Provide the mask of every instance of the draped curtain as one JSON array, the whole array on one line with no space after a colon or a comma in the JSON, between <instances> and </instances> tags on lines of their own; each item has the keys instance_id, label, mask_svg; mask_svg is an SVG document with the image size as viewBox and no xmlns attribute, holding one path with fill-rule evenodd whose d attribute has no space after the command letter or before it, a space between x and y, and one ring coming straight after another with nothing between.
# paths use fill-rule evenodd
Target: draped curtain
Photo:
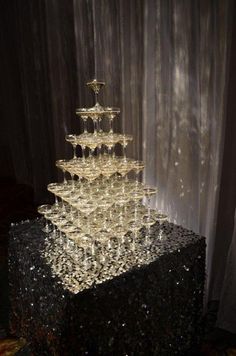
<instances>
[{"instance_id":1,"label":"draped curtain","mask_svg":"<svg viewBox=\"0 0 236 356\"><path fill-rule=\"evenodd\" d=\"M91 78L105 79L107 85L101 94L100 103L121 107L121 114L115 123L115 129L134 135L134 143L128 147L128 154L137 159L142 159L146 166L143 176L144 182L158 187L158 195L152 202L153 206L168 214L171 220L206 236L208 244L208 273L213 249L221 169L221 155L224 137L224 113L230 26L231 0L200 0L196 1L182 0L47 0L19 1L15 2L13 15L16 37L14 46L19 68L23 107L18 122L13 112L9 120L9 144L14 158L17 179L33 185L37 202L47 201L46 184L58 178L54 163L55 159L71 157L72 149L64 140L66 133L81 132L80 120L75 116L75 107L93 105L93 98L84 83Z\"/></svg>"},{"instance_id":2,"label":"draped curtain","mask_svg":"<svg viewBox=\"0 0 236 356\"><path fill-rule=\"evenodd\" d=\"M210 270L217 217L218 201L221 173L221 163L224 139L225 104L228 52L229 45L230 3L221 1L149 1L145 3L144 74L144 94L143 119L144 136L143 141L143 158L146 163L145 182L158 185L159 193L153 205L169 214L171 220L196 231L207 237L207 273L212 274Z\"/></svg>"}]
</instances>

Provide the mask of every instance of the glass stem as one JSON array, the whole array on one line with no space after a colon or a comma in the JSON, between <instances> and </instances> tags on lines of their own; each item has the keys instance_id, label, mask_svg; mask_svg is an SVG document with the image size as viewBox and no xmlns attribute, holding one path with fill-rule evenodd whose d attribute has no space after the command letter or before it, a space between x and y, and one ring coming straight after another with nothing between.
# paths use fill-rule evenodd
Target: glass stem
<instances>
[{"instance_id":1,"label":"glass stem","mask_svg":"<svg viewBox=\"0 0 236 356\"><path fill-rule=\"evenodd\" d=\"M118 241L117 252L117 257L116 255L117 261L120 257L120 241Z\"/></svg>"},{"instance_id":2,"label":"glass stem","mask_svg":"<svg viewBox=\"0 0 236 356\"><path fill-rule=\"evenodd\" d=\"M101 118L99 118L98 121L98 131L99 133L102 132L101 127Z\"/></svg>"},{"instance_id":3,"label":"glass stem","mask_svg":"<svg viewBox=\"0 0 236 356\"><path fill-rule=\"evenodd\" d=\"M93 149L95 148L91 149L91 155L92 161L92 165L95 169L95 162L94 155L95 149Z\"/></svg>"},{"instance_id":4,"label":"glass stem","mask_svg":"<svg viewBox=\"0 0 236 356\"><path fill-rule=\"evenodd\" d=\"M119 219L121 225L123 226L124 223L123 218L123 210L121 206L120 210Z\"/></svg>"},{"instance_id":5,"label":"glass stem","mask_svg":"<svg viewBox=\"0 0 236 356\"><path fill-rule=\"evenodd\" d=\"M112 158L114 157L113 153L114 155L114 145L113 145L110 150L111 159Z\"/></svg>"},{"instance_id":6,"label":"glass stem","mask_svg":"<svg viewBox=\"0 0 236 356\"><path fill-rule=\"evenodd\" d=\"M88 189L89 197L90 201L92 198L92 181L89 181L89 185Z\"/></svg>"},{"instance_id":7,"label":"glass stem","mask_svg":"<svg viewBox=\"0 0 236 356\"><path fill-rule=\"evenodd\" d=\"M136 223L137 220L137 200L135 201L134 212L134 219Z\"/></svg>"},{"instance_id":8,"label":"glass stem","mask_svg":"<svg viewBox=\"0 0 236 356\"><path fill-rule=\"evenodd\" d=\"M64 201L61 197L62 208L62 212L66 213L64 212L66 212Z\"/></svg>"},{"instance_id":9,"label":"glass stem","mask_svg":"<svg viewBox=\"0 0 236 356\"><path fill-rule=\"evenodd\" d=\"M88 217L87 220L87 231L90 236L91 231L90 230L90 222ZM91 194L91 191L88 193Z\"/></svg>"},{"instance_id":10,"label":"glass stem","mask_svg":"<svg viewBox=\"0 0 236 356\"><path fill-rule=\"evenodd\" d=\"M84 263L84 268L87 269L87 249L85 246L84 251L84 258L83 265Z\"/></svg>"},{"instance_id":11,"label":"glass stem","mask_svg":"<svg viewBox=\"0 0 236 356\"><path fill-rule=\"evenodd\" d=\"M97 135L98 131L98 126L97 128L98 120L97 119L93 121L94 123L94 135Z\"/></svg>"},{"instance_id":12,"label":"glass stem","mask_svg":"<svg viewBox=\"0 0 236 356\"><path fill-rule=\"evenodd\" d=\"M108 146L108 157L110 163L111 161L111 156L112 150L111 146Z\"/></svg>"},{"instance_id":13,"label":"glass stem","mask_svg":"<svg viewBox=\"0 0 236 356\"><path fill-rule=\"evenodd\" d=\"M128 146L124 144L123 147L123 156L125 163L127 161L126 154L126 146Z\"/></svg>"},{"instance_id":14,"label":"glass stem","mask_svg":"<svg viewBox=\"0 0 236 356\"><path fill-rule=\"evenodd\" d=\"M73 145L73 159L76 159L77 158L76 153L76 145Z\"/></svg>"},{"instance_id":15,"label":"glass stem","mask_svg":"<svg viewBox=\"0 0 236 356\"><path fill-rule=\"evenodd\" d=\"M55 224L53 224L53 235L56 236L56 233L57 229Z\"/></svg>"},{"instance_id":16,"label":"glass stem","mask_svg":"<svg viewBox=\"0 0 236 356\"><path fill-rule=\"evenodd\" d=\"M109 122L110 126L109 124L110 127L109 132L111 134L113 134L113 119L108 120L111 122Z\"/></svg>"},{"instance_id":17,"label":"glass stem","mask_svg":"<svg viewBox=\"0 0 236 356\"><path fill-rule=\"evenodd\" d=\"M94 257L95 253L95 246L94 239L91 243L91 253Z\"/></svg>"},{"instance_id":18,"label":"glass stem","mask_svg":"<svg viewBox=\"0 0 236 356\"><path fill-rule=\"evenodd\" d=\"M80 221L80 212L81 211L77 210L77 221Z\"/></svg>"},{"instance_id":19,"label":"glass stem","mask_svg":"<svg viewBox=\"0 0 236 356\"><path fill-rule=\"evenodd\" d=\"M81 146L82 150L82 160L85 161L85 146Z\"/></svg>"},{"instance_id":20,"label":"glass stem","mask_svg":"<svg viewBox=\"0 0 236 356\"><path fill-rule=\"evenodd\" d=\"M49 226L48 221L45 217L45 232L48 233L49 231Z\"/></svg>"},{"instance_id":21,"label":"glass stem","mask_svg":"<svg viewBox=\"0 0 236 356\"><path fill-rule=\"evenodd\" d=\"M88 133L87 128L87 118L84 118L83 120L84 126L83 124L84 127L84 131L83 129L84 133L88 134L86 133Z\"/></svg>"},{"instance_id":22,"label":"glass stem","mask_svg":"<svg viewBox=\"0 0 236 356\"><path fill-rule=\"evenodd\" d=\"M112 209L110 209L109 212L109 219L112 220L113 218Z\"/></svg>"},{"instance_id":23,"label":"glass stem","mask_svg":"<svg viewBox=\"0 0 236 356\"><path fill-rule=\"evenodd\" d=\"M64 169L63 172L63 183L66 184L67 182L66 177L66 173Z\"/></svg>"},{"instance_id":24,"label":"glass stem","mask_svg":"<svg viewBox=\"0 0 236 356\"><path fill-rule=\"evenodd\" d=\"M70 218L72 222L74 221L73 208L74 207L70 206Z\"/></svg>"},{"instance_id":25,"label":"glass stem","mask_svg":"<svg viewBox=\"0 0 236 356\"><path fill-rule=\"evenodd\" d=\"M139 171L136 171L135 174L135 192L139 191L138 190L139 182L138 178L139 174Z\"/></svg>"},{"instance_id":26,"label":"glass stem","mask_svg":"<svg viewBox=\"0 0 236 356\"><path fill-rule=\"evenodd\" d=\"M151 201L150 196L147 197L148 209L148 220L150 220L151 210L151 208L150 199Z\"/></svg>"}]
</instances>

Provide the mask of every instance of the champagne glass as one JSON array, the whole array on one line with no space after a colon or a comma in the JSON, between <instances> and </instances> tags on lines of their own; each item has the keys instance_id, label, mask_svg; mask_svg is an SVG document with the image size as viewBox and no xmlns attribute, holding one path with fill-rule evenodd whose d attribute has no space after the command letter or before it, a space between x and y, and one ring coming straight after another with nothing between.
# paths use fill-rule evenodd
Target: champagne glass
<instances>
[{"instance_id":1,"label":"champagne glass","mask_svg":"<svg viewBox=\"0 0 236 356\"><path fill-rule=\"evenodd\" d=\"M163 231L162 226L164 222L168 220L168 216L160 212L153 210L155 211L151 211L151 218L154 220L159 222L160 226L159 235L159 239L162 240L163 236Z\"/></svg>"},{"instance_id":2,"label":"champagne glass","mask_svg":"<svg viewBox=\"0 0 236 356\"><path fill-rule=\"evenodd\" d=\"M117 225L116 224L115 232L117 239L118 237L118 242L121 242L119 243L124 244L125 238L125 236L128 230L125 225L123 221L121 224Z\"/></svg>"},{"instance_id":3,"label":"champagne glass","mask_svg":"<svg viewBox=\"0 0 236 356\"><path fill-rule=\"evenodd\" d=\"M77 158L76 154L77 140L76 141L77 137L75 134L69 134L65 136L66 141L70 143L71 143L71 144L73 148L73 159L76 159Z\"/></svg>"},{"instance_id":4,"label":"champagne glass","mask_svg":"<svg viewBox=\"0 0 236 356\"><path fill-rule=\"evenodd\" d=\"M108 150L109 163L111 163L112 153L112 149L114 148L115 142L113 136L114 135L107 135L104 139L103 141L105 146L109 149Z\"/></svg>"},{"instance_id":5,"label":"champagne glass","mask_svg":"<svg viewBox=\"0 0 236 356\"><path fill-rule=\"evenodd\" d=\"M64 184L63 189L59 192L60 196L61 200L62 198L62 202L63 204L62 205L65 210L65 206L64 202L68 202L69 201L71 196L73 193L73 187L72 185L67 183L68 184Z\"/></svg>"},{"instance_id":6,"label":"champagne glass","mask_svg":"<svg viewBox=\"0 0 236 356\"><path fill-rule=\"evenodd\" d=\"M120 109L115 107L105 107L104 110L104 114L109 120L109 134L112 135L113 133L113 121L115 117L117 117L120 112Z\"/></svg>"},{"instance_id":7,"label":"champagne glass","mask_svg":"<svg viewBox=\"0 0 236 356\"><path fill-rule=\"evenodd\" d=\"M83 175L85 179L89 182L88 189L89 187L89 192L91 195L91 188L92 182L98 178L100 176L101 172L99 168L95 166L91 166L91 167L84 168L84 170Z\"/></svg>"},{"instance_id":8,"label":"champagne glass","mask_svg":"<svg viewBox=\"0 0 236 356\"><path fill-rule=\"evenodd\" d=\"M93 80L86 83L87 86L91 89L92 89L95 95L95 106L87 110L88 116L93 120L94 126L94 134L97 135L98 129L98 123L101 118L102 117L104 112L104 108L98 103L98 95L101 89L105 84L105 82L97 80L98 79L93 79Z\"/></svg>"},{"instance_id":9,"label":"champagne glass","mask_svg":"<svg viewBox=\"0 0 236 356\"><path fill-rule=\"evenodd\" d=\"M85 138L86 137L82 136L83 138L81 142L81 137L78 137L77 140L77 145L78 143L81 147L82 153L82 159L83 163L85 163L86 153L85 155L86 145Z\"/></svg>"},{"instance_id":10,"label":"champagne glass","mask_svg":"<svg viewBox=\"0 0 236 356\"><path fill-rule=\"evenodd\" d=\"M101 89L101 88L105 86L105 82L97 80L98 79L93 79L93 80L86 83L87 86L91 89L92 89L95 95L95 104L99 103L98 102L98 95Z\"/></svg>"},{"instance_id":11,"label":"champagne glass","mask_svg":"<svg viewBox=\"0 0 236 356\"><path fill-rule=\"evenodd\" d=\"M66 159L59 159L61 160L57 160L56 163L57 168L61 169L63 173L63 178L64 176L63 181L65 183L67 183L66 175L66 171L68 171L68 170L71 166L71 161Z\"/></svg>"},{"instance_id":12,"label":"champagne glass","mask_svg":"<svg viewBox=\"0 0 236 356\"><path fill-rule=\"evenodd\" d=\"M94 158L93 159L92 161L93 165L95 163L95 159L94 154L95 150L97 147L101 147L102 143L102 141L98 134L97 136L96 136L91 140L87 143L88 148L89 146L90 152L90 157Z\"/></svg>"},{"instance_id":13,"label":"champagne glass","mask_svg":"<svg viewBox=\"0 0 236 356\"><path fill-rule=\"evenodd\" d=\"M133 161L133 170L135 173L135 179L136 187L135 187L137 190L139 183L139 174L144 168L144 163L141 161Z\"/></svg>"},{"instance_id":14,"label":"champagne glass","mask_svg":"<svg viewBox=\"0 0 236 356\"><path fill-rule=\"evenodd\" d=\"M104 108L97 102L96 102L95 106L89 109L88 108L89 116L92 120L94 125L94 136L97 136L98 133L100 128L98 127L98 123L101 119L103 116L104 112Z\"/></svg>"},{"instance_id":15,"label":"champagne glass","mask_svg":"<svg viewBox=\"0 0 236 356\"><path fill-rule=\"evenodd\" d=\"M63 184L61 183L51 183L47 185L48 192L49 190L53 195L54 193L55 200L55 204L58 205L58 200L57 196L59 196L61 191L63 191L64 187L63 189Z\"/></svg>"},{"instance_id":16,"label":"champagne glass","mask_svg":"<svg viewBox=\"0 0 236 356\"><path fill-rule=\"evenodd\" d=\"M147 198L147 206L148 210L147 214L144 219L145 223L145 226L150 226L152 225L151 212L151 196L156 195L157 191L157 189L152 187L147 186L143 189L144 193L144 194Z\"/></svg>"},{"instance_id":17,"label":"champagne glass","mask_svg":"<svg viewBox=\"0 0 236 356\"><path fill-rule=\"evenodd\" d=\"M85 137L88 133L87 126L88 112L87 108L79 108L77 109L76 110L76 115L80 116L83 122L83 134Z\"/></svg>"},{"instance_id":18,"label":"champagne glass","mask_svg":"<svg viewBox=\"0 0 236 356\"><path fill-rule=\"evenodd\" d=\"M168 216L162 213L155 211L151 213L153 218L160 222L163 222L168 220Z\"/></svg>"},{"instance_id":19,"label":"champagne glass","mask_svg":"<svg viewBox=\"0 0 236 356\"><path fill-rule=\"evenodd\" d=\"M65 222L60 226L60 230L67 235L70 233L71 233L77 230L77 229L71 222L67 221Z\"/></svg>"},{"instance_id":20,"label":"champagne glass","mask_svg":"<svg viewBox=\"0 0 236 356\"><path fill-rule=\"evenodd\" d=\"M107 196L108 193L109 183L109 179L114 173L114 167L111 165L104 165L100 168L102 176L105 178L104 182L105 186L105 192ZM105 181L105 179L106 180L106 184Z\"/></svg>"},{"instance_id":21,"label":"champagne glass","mask_svg":"<svg viewBox=\"0 0 236 356\"><path fill-rule=\"evenodd\" d=\"M45 212L45 218L50 221L53 225L53 232L55 236L56 233L56 227L55 223L57 220L57 219L61 217L61 212L59 211L54 210L52 205L52 208L49 210Z\"/></svg>"},{"instance_id":22,"label":"champagne glass","mask_svg":"<svg viewBox=\"0 0 236 356\"><path fill-rule=\"evenodd\" d=\"M88 147L89 149L89 156L91 159L91 157L94 152L95 149L99 143L99 140L95 139L91 137L86 137L88 138L82 137L77 140L78 144L80 144L83 150L83 157L85 157L84 152L85 147ZM92 154L91 153L92 151Z\"/></svg>"},{"instance_id":23,"label":"champagne glass","mask_svg":"<svg viewBox=\"0 0 236 356\"><path fill-rule=\"evenodd\" d=\"M127 159L126 152L126 148L129 142L130 142L134 139L133 138L131 135L123 134L121 135L119 135L119 142L121 145L123 149L123 158L125 162Z\"/></svg>"},{"instance_id":24,"label":"champagne glass","mask_svg":"<svg viewBox=\"0 0 236 356\"><path fill-rule=\"evenodd\" d=\"M95 211L97 206L96 203L90 200L83 199L85 200L82 203L81 201L76 204L76 207L81 213L82 214L86 216L90 214Z\"/></svg>"},{"instance_id":25,"label":"champagne glass","mask_svg":"<svg viewBox=\"0 0 236 356\"><path fill-rule=\"evenodd\" d=\"M45 214L50 212L51 210L51 205L47 204L46 204L39 206L37 209L38 212L45 217ZM45 227L41 230L47 233L49 233L51 230L48 223L48 219L46 217L45 220Z\"/></svg>"},{"instance_id":26,"label":"champagne glass","mask_svg":"<svg viewBox=\"0 0 236 356\"><path fill-rule=\"evenodd\" d=\"M60 241L59 239L60 243L63 243L63 231L61 229L62 226L67 223L67 219L66 215L63 214L63 215L58 216L58 218L54 220L54 224L58 229L60 234L59 235Z\"/></svg>"},{"instance_id":27,"label":"champagne glass","mask_svg":"<svg viewBox=\"0 0 236 356\"><path fill-rule=\"evenodd\" d=\"M123 178L133 169L133 163L132 161L128 161L128 160L125 161L121 160L123 161L119 162L117 169L118 173L120 173Z\"/></svg>"}]
</instances>

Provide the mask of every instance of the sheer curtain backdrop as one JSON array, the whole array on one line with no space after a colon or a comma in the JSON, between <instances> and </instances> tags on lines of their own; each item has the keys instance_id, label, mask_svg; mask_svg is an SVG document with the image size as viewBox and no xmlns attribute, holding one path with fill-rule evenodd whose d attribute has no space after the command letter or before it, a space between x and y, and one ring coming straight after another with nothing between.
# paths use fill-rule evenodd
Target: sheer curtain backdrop
<instances>
[{"instance_id":1,"label":"sheer curtain backdrop","mask_svg":"<svg viewBox=\"0 0 236 356\"><path fill-rule=\"evenodd\" d=\"M224 142L225 102L229 39L230 12L231 6L229 1L157 1L145 1L144 55L143 142L143 158L146 164L145 179L147 183L157 185L159 192L154 204L169 215L171 220L202 234L207 237L207 274L212 274L210 270L215 233L221 172L221 162Z\"/></svg>"},{"instance_id":2,"label":"sheer curtain backdrop","mask_svg":"<svg viewBox=\"0 0 236 356\"><path fill-rule=\"evenodd\" d=\"M232 0L145 0L69 0L65 1L51 0L16 0L13 11L8 11L16 36L12 43L19 67L22 101L22 109L17 120L12 110L8 123L9 145L13 155L16 175L19 180L33 185L37 202L47 199L46 184L58 178L54 159L71 157L71 147L63 140L66 133L80 132L80 121L75 115L75 107L92 105L92 95L85 87L85 82L95 76L106 81L107 85L101 96L102 103L121 107L121 113L115 128L134 135L134 143L128 149L128 154L145 162L144 182L158 187L157 199L152 204L169 215L171 220L206 236L208 247L208 274L210 274L210 264L214 242L224 136L224 116L231 10Z\"/></svg>"}]
</instances>

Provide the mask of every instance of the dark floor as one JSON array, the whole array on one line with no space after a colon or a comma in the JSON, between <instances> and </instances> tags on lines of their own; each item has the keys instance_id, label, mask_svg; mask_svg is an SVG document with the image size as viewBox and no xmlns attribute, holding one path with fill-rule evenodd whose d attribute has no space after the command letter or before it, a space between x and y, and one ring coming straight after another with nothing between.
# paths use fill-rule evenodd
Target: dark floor
<instances>
[{"instance_id":1,"label":"dark floor","mask_svg":"<svg viewBox=\"0 0 236 356\"><path fill-rule=\"evenodd\" d=\"M8 239L8 232L11 222L15 222L27 219L31 219L37 217L37 211L33 203L33 193L31 188L27 186L11 183L2 183L0 191L0 286L0 356L11 355L29 355L27 347L22 347L24 341L20 340L17 345L13 345L15 341L11 339L12 335L9 335L8 326L9 300L8 299L7 253ZM225 355L230 356L236 356L236 336L226 331L214 328L217 314L218 302L210 302L208 308L208 312L204 318L205 338L199 346L198 350L194 349L189 351L188 356L199 356L203 355L208 356L221 356ZM1 345L8 343L12 347L10 352L1 351L1 346ZM17 351L20 347L22 351Z\"/></svg>"},{"instance_id":2,"label":"dark floor","mask_svg":"<svg viewBox=\"0 0 236 356\"><path fill-rule=\"evenodd\" d=\"M208 310L205 316L204 324L205 330L205 337L201 346L201 351L200 355L213 356L219 356L223 355L232 356L236 356L236 335L224 330L215 327L217 316L217 312L219 303L217 301L213 301L208 304Z\"/></svg>"}]
</instances>

